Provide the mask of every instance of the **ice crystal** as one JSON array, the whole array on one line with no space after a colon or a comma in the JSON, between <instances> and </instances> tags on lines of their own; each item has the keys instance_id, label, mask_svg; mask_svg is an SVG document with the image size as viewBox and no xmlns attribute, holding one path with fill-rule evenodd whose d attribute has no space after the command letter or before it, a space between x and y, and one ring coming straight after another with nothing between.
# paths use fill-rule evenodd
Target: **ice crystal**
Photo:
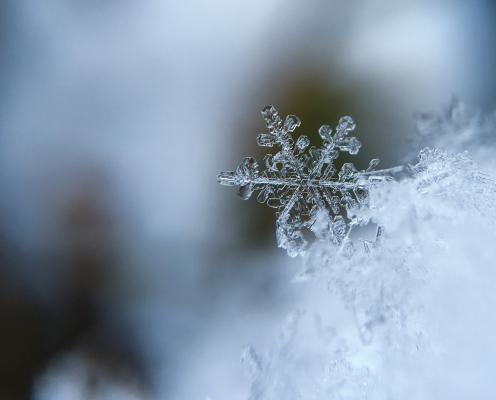
<instances>
[{"instance_id":1,"label":"ice crystal","mask_svg":"<svg viewBox=\"0 0 496 400\"><path fill-rule=\"evenodd\" d=\"M351 209L364 206L367 202L369 188L375 184L390 179L390 174L400 171L401 167L379 170L375 169L379 162L378 158L371 160L366 170L359 170L351 163L344 163L338 172L334 164L342 151L356 156L362 144L351 134L355 128L355 123L351 117L345 116L340 119L334 131L329 125L320 126L319 133L323 143L319 148L311 146L308 136L301 135L295 140L292 133L301 125L300 118L290 114L283 120L274 106L267 106L261 111L269 132L257 135L257 145L265 147L276 147L280 149L274 154L269 154L264 157L262 171L255 159L251 157L245 158L234 171L221 172L217 177L220 184L239 187L239 196L243 199L248 200L254 192L258 193L257 200L276 210L276 233L278 245L285 250L293 257L303 253L307 248L307 233L312 232L318 239L325 239L336 245L343 245L356 222L347 217Z\"/></svg>"},{"instance_id":2,"label":"ice crystal","mask_svg":"<svg viewBox=\"0 0 496 400\"><path fill-rule=\"evenodd\" d=\"M459 365L453 364L453 360L466 362L475 370L490 373L496 351L492 339L495 323L486 301L494 305L494 252L491 244L496 240L495 223L496 185L467 154L427 148L420 152L416 161L409 166L410 175L370 187L367 207L350 210L350 218L378 225L385 229L379 239L356 246L352 257L338 251L336 246L321 240L315 241L305 254L305 270L296 278L312 282L304 313L291 320L280 339L267 351L248 350L243 361L252 366L250 400L303 399L327 400L340 399L406 399L471 398L456 392L464 387L467 368L458 372ZM322 336L309 316L309 310L314 310L325 322ZM469 384L471 389L479 394L485 390L482 375ZM477 327L457 328L460 320L473 321ZM328 290L316 295L315 282L322 284ZM465 353L459 351L464 345L471 349ZM484 347L477 344L479 338L486 341ZM489 334L481 334L480 327ZM479 355L473 357L472 349Z\"/></svg>"},{"instance_id":3,"label":"ice crystal","mask_svg":"<svg viewBox=\"0 0 496 400\"><path fill-rule=\"evenodd\" d=\"M309 399L319 400L348 399L381 399L496 398L496 387L485 383L494 369L496 347L492 338L496 321L492 312L496 299L494 292L494 250L496 215L496 163L491 162L494 148L494 118L470 114L460 102L454 101L448 110L441 115L427 114L417 116L422 148L415 161L402 168L374 171L378 161L373 159L368 170L361 171L346 163L338 172L333 164L341 152L357 154L359 141L350 134L356 126L348 116L341 119L335 133L325 124L319 131L324 144L319 148L312 147L307 136L293 138L292 134L299 124L297 117L289 116L283 121L272 106L263 111L270 132L259 135L258 145L279 147L277 154L266 156L263 172L252 158L247 159L233 172L219 174L220 183L239 186L243 199L257 191L260 201L277 209L278 243L292 255L304 253L304 269L294 280L308 282L305 312L292 314L281 336L266 352L249 347L242 358L251 371L250 400ZM358 239L350 240L350 230L357 226L363 227ZM317 238L309 246L305 240L309 231ZM312 323L311 309L325 325ZM391 179L392 173L406 171L397 179ZM378 227L375 239L369 228ZM478 371L467 379L467 370Z\"/></svg>"}]
</instances>

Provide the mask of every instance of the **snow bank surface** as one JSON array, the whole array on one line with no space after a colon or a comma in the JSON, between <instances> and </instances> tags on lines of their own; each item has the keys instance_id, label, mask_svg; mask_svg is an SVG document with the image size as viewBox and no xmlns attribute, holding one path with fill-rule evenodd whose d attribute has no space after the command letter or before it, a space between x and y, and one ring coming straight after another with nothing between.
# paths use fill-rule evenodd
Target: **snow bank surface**
<instances>
[{"instance_id":1,"label":"snow bank surface","mask_svg":"<svg viewBox=\"0 0 496 400\"><path fill-rule=\"evenodd\" d=\"M347 208L344 218L356 228L354 234L341 241L329 241L329 235L319 235L304 253L305 268L294 280L327 287L326 294L311 298L290 316L272 347L268 349L247 348L242 356L251 378L250 400L286 399L485 399L496 398L496 385L492 378L496 364L496 345L493 340L496 327L495 257L496 225L496 186L493 180L496 170L488 156L487 137L495 132L489 118L472 117L456 102L442 115L423 115L419 121L423 141L429 144L407 168L404 176L369 186L366 201ZM461 144L471 152L460 152ZM330 225L320 224L320 229L329 229Z\"/></svg>"}]
</instances>

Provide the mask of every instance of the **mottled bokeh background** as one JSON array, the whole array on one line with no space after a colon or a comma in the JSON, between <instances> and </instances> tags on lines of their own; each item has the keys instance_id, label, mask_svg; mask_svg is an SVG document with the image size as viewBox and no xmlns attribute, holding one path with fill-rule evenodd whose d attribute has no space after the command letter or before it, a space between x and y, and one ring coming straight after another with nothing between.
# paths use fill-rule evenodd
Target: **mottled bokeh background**
<instances>
[{"instance_id":1,"label":"mottled bokeh background","mask_svg":"<svg viewBox=\"0 0 496 400\"><path fill-rule=\"evenodd\" d=\"M232 190L216 185L217 171L233 168L244 155L264 156L255 144L255 135L265 129L259 111L266 104L276 104L282 112L299 115L304 121L301 131L314 138L321 123L335 124L341 114L354 116L363 148L355 163L364 168L367 158L380 157L385 167L395 164L411 151L411 136L415 134L413 112L441 109L455 94L472 107L490 111L496 103L495 5L492 1L392 0L355 1L321 0L183 1L155 0L1 0L0 9L0 399L245 399L247 381L239 358L244 344L269 342L287 312L297 306L303 288L289 282L299 263L276 249L272 213L256 203L239 201Z\"/></svg>"}]
</instances>

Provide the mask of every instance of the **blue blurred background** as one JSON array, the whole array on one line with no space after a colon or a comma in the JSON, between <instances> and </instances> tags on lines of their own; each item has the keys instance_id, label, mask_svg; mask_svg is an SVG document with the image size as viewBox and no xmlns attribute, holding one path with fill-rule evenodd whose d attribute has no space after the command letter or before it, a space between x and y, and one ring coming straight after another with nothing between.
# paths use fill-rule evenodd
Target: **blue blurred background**
<instances>
[{"instance_id":1,"label":"blue blurred background","mask_svg":"<svg viewBox=\"0 0 496 400\"><path fill-rule=\"evenodd\" d=\"M495 28L496 7L492 1L375 0L371 1L305 0L208 1L126 0L2 0L0 7L0 399L244 399L247 385L239 357L244 344L270 341L282 319L308 288L288 283L300 264L276 249L273 214L254 202L237 201L234 191L217 186L216 173L233 168L244 155L264 156L255 145L255 135L265 129L259 111L266 104L275 104L283 114L294 113L303 119L301 131L314 136L321 123L335 124L340 115L353 115L364 147L356 162L359 166L378 156L386 167L399 162L409 151L414 128L413 112L440 109L454 93L471 106L492 111L496 102L495 69L496 63Z\"/></svg>"}]
</instances>

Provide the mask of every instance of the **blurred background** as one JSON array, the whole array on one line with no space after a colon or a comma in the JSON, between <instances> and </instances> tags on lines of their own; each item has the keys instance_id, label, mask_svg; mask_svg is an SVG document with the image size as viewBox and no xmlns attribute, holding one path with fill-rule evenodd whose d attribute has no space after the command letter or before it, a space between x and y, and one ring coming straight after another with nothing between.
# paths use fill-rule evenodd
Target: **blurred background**
<instances>
[{"instance_id":1,"label":"blurred background","mask_svg":"<svg viewBox=\"0 0 496 400\"><path fill-rule=\"evenodd\" d=\"M217 172L234 168L244 155L264 156L256 146L255 135L265 129L259 111L266 104L275 104L283 114L294 113L304 120L300 131L315 140L318 127L325 122L334 125L341 115L352 115L358 124L357 135L364 146L355 163L364 168L370 158L380 157L384 167L396 164L411 150L409 139L416 133L412 113L440 109L455 93L471 107L492 111L496 100L495 71L496 64L495 29L496 7L492 1L392 0L354 1L322 0L186 1L150 0L54 0L37 1L2 0L0 7L0 399L245 399L247 380L239 358L244 345L270 342L285 316L312 287L289 283L300 264L276 248L273 212L256 203L237 200L235 191L217 185Z\"/></svg>"}]
</instances>

